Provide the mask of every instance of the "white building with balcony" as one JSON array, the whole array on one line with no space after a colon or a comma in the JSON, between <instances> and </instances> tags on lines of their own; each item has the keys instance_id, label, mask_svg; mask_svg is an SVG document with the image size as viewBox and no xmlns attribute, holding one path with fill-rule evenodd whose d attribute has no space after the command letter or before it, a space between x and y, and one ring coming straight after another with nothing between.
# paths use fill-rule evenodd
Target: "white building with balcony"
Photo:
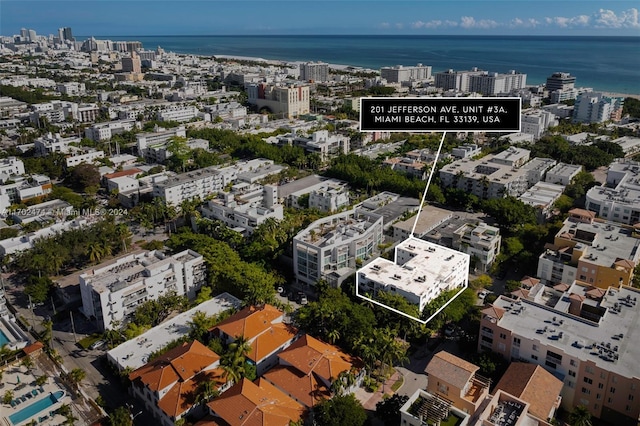
<instances>
[{"instance_id":1,"label":"white building with balcony","mask_svg":"<svg viewBox=\"0 0 640 426\"><path fill-rule=\"evenodd\" d=\"M487 272L500 252L501 244L501 238L499 228L481 222L477 224L468 223L463 225L454 232L453 237L453 248L459 251L470 255L472 266L483 272Z\"/></svg>"},{"instance_id":2,"label":"white building with balcony","mask_svg":"<svg viewBox=\"0 0 640 426\"><path fill-rule=\"evenodd\" d=\"M217 198L208 201L200 210L204 218L219 220L229 227L245 235L250 235L261 224L269 218L283 220L283 205L277 203L277 187L270 185L259 185L242 182L233 185L230 192L220 192Z\"/></svg>"},{"instance_id":3,"label":"white building with balcony","mask_svg":"<svg viewBox=\"0 0 640 426\"><path fill-rule=\"evenodd\" d=\"M160 296L173 293L179 296L185 296L190 300L195 298L197 292L206 281L206 266L202 256L190 249L170 256L158 251L140 251L100 264L80 275L79 280L82 302L82 312L88 318L95 321L99 329L103 331L114 327L114 323L124 324L133 318L137 306L149 300L155 300Z\"/></svg>"},{"instance_id":4,"label":"white building with balcony","mask_svg":"<svg viewBox=\"0 0 640 426\"><path fill-rule=\"evenodd\" d=\"M12 177L15 176L19 176L25 174L24 162L16 157L12 156L6 158L0 159L0 183L4 183Z\"/></svg>"},{"instance_id":5,"label":"white building with balcony","mask_svg":"<svg viewBox=\"0 0 640 426\"><path fill-rule=\"evenodd\" d=\"M414 238L410 238L396 245L395 252L395 262L379 257L357 271L356 285L360 294L369 294L375 298L380 290L402 296L410 303L418 306L420 312L433 300L445 291L467 286L470 256L455 250Z\"/></svg>"},{"instance_id":6,"label":"white building with balcony","mask_svg":"<svg viewBox=\"0 0 640 426\"><path fill-rule=\"evenodd\" d=\"M344 279L354 272L358 262L365 261L375 255L379 251L378 246L383 240L383 216L356 208L352 210L336 214L317 220L294 237L293 244L293 255L294 273L297 281L307 285L315 285L318 280L323 279L333 286L339 286Z\"/></svg>"},{"instance_id":7,"label":"white building with balcony","mask_svg":"<svg viewBox=\"0 0 640 426\"><path fill-rule=\"evenodd\" d=\"M133 130L137 122L134 120L119 120L94 124L86 129L85 130L85 137L86 137L94 141L110 140L114 135Z\"/></svg>"},{"instance_id":8,"label":"white building with balcony","mask_svg":"<svg viewBox=\"0 0 640 426\"><path fill-rule=\"evenodd\" d=\"M593 187L587 191L585 205L586 209L596 213L601 218L620 223L634 225L640 222L640 163L628 160L613 163L609 166L605 185Z\"/></svg>"}]
</instances>

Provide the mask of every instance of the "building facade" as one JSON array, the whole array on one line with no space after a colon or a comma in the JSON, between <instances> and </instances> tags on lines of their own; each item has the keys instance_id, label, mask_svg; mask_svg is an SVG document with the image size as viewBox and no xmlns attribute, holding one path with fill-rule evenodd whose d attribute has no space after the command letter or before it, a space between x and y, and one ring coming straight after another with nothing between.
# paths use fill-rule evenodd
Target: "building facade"
<instances>
[{"instance_id":1,"label":"building facade","mask_svg":"<svg viewBox=\"0 0 640 426\"><path fill-rule=\"evenodd\" d=\"M382 241L383 219L381 215L357 209L339 213L317 220L295 236L293 242L293 254L294 274L298 282L308 285L315 285L317 281L323 279L333 286L338 286L349 274L353 273L358 262L366 260L374 256L378 251L378 246Z\"/></svg>"},{"instance_id":2,"label":"building facade","mask_svg":"<svg viewBox=\"0 0 640 426\"><path fill-rule=\"evenodd\" d=\"M148 300L154 300L161 296L172 293L194 299L198 290L206 281L206 266L202 256L191 250L185 251L169 256L157 251L143 251L130 254L97 266L79 276L79 281L82 300L82 311L85 316L96 322L97 327L102 331L113 328L115 324L124 324L132 319L137 306Z\"/></svg>"}]
</instances>

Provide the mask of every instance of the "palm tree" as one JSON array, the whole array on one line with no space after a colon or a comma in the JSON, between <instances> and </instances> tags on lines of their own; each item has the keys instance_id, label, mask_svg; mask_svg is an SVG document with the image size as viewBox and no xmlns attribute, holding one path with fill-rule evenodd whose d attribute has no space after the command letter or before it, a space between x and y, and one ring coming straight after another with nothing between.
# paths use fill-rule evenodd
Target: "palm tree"
<instances>
[{"instance_id":1,"label":"palm tree","mask_svg":"<svg viewBox=\"0 0 640 426\"><path fill-rule=\"evenodd\" d=\"M331 329L333 330L329 330L327 334L327 339L333 344L337 343L336 342L340 337L340 332L336 329Z\"/></svg>"},{"instance_id":2,"label":"palm tree","mask_svg":"<svg viewBox=\"0 0 640 426\"><path fill-rule=\"evenodd\" d=\"M79 383L86 377L86 372L80 368L75 368L69 372L68 376L67 376L70 382L76 387L78 387Z\"/></svg>"},{"instance_id":3,"label":"palm tree","mask_svg":"<svg viewBox=\"0 0 640 426\"><path fill-rule=\"evenodd\" d=\"M102 259L103 255L103 248L102 244L98 242L94 242L94 243L89 244L88 248L90 261L94 263L97 263Z\"/></svg>"},{"instance_id":4,"label":"palm tree","mask_svg":"<svg viewBox=\"0 0 640 426\"><path fill-rule=\"evenodd\" d=\"M27 370L31 370L31 367L32 369L34 365L33 361L30 356L27 356L22 359L21 365L27 368Z\"/></svg>"},{"instance_id":5,"label":"palm tree","mask_svg":"<svg viewBox=\"0 0 640 426\"><path fill-rule=\"evenodd\" d=\"M221 362L225 377L230 381L236 382L245 376L245 368L246 356L252 349L250 344L244 336L239 336L233 343L229 344L227 352L223 357Z\"/></svg>"},{"instance_id":6,"label":"palm tree","mask_svg":"<svg viewBox=\"0 0 640 426\"><path fill-rule=\"evenodd\" d=\"M10 404L14 397L14 393L12 390L8 390L4 393L3 398L3 400L2 400L4 404Z\"/></svg>"},{"instance_id":7,"label":"palm tree","mask_svg":"<svg viewBox=\"0 0 640 426\"><path fill-rule=\"evenodd\" d=\"M208 380L201 382L198 386L196 398L196 403L203 403L205 404L220 395L220 392L216 385L216 382L212 380Z\"/></svg>"},{"instance_id":8,"label":"palm tree","mask_svg":"<svg viewBox=\"0 0 640 426\"><path fill-rule=\"evenodd\" d=\"M586 406L580 405L575 407L569 416L569 424L572 426L592 426L592 417Z\"/></svg>"}]
</instances>

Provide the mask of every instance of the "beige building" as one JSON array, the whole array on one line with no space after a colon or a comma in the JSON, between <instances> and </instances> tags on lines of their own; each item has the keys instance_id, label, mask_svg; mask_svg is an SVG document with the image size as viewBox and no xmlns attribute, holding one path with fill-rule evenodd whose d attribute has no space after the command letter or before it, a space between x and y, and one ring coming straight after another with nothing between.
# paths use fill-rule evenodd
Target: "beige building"
<instances>
[{"instance_id":1,"label":"beige building","mask_svg":"<svg viewBox=\"0 0 640 426\"><path fill-rule=\"evenodd\" d=\"M260 110L264 108L281 117L291 119L310 112L310 104L309 85L303 85L278 86L265 83L251 84L247 87L248 97L248 102L256 107Z\"/></svg>"},{"instance_id":2,"label":"beige building","mask_svg":"<svg viewBox=\"0 0 640 426\"><path fill-rule=\"evenodd\" d=\"M563 408L570 411L577 405L585 405L593 416L617 425L636 425L640 414L640 371L638 364L640 357L640 307L636 306L640 290L629 287L602 289L575 284L571 286L563 284L552 289L540 283L521 293L524 298L514 299L501 296L493 304L482 311L478 350L493 351L512 361L522 361L539 365L564 382L561 393Z\"/></svg>"}]
</instances>

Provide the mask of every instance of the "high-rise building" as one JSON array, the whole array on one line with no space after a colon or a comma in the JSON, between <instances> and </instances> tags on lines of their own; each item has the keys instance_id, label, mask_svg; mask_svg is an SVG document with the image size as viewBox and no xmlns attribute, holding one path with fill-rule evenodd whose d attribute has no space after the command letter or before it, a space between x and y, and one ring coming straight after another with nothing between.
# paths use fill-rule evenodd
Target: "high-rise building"
<instances>
[{"instance_id":1,"label":"high-rise building","mask_svg":"<svg viewBox=\"0 0 640 426\"><path fill-rule=\"evenodd\" d=\"M300 65L300 80L305 81L310 81L319 82L328 81L329 78L328 65L327 63L319 62L307 62Z\"/></svg>"},{"instance_id":2,"label":"high-rise building","mask_svg":"<svg viewBox=\"0 0 640 426\"><path fill-rule=\"evenodd\" d=\"M441 88L445 90L456 90L466 92L469 90L469 76L483 74L481 73L485 72L475 67L468 71L455 71L452 69L442 72L436 73L434 83L435 87Z\"/></svg>"},{"instance_id":3,"label":"high-rise building","mask_svg":"<svg viewBox=\"0 0 640 426\"><path fill-rule=\"evenodd\" d=\"M122 68L123 72L141 73L141 62L139 57L136 52L132 52L130 57L123 57L121 61L122 63Z\"/></svg>"},{"instance_id":4,"label":"high-rise building","mask_svg":"<svg viewBox=\"0 0 640 426\"><path fill-rule=\"evenodd\" d=\"M29 36L28 31L26 28L21 28L20 33L21 42L22 41L27 41Z\"/></svg>"},{"instance_id":5,"label":"high-rise building","mask_svg":"<svg viewBox=\"0 0 640 426\"><path fill-rule=\"evenodd\" d=\"M272 113L290 119L310 112L309 85L294 85L280 86L264 83L254 84L247 86L248 100L249 103L257 106L258 109L267 109Z\"/></svg>"},{"instance_id":6,"label":"high-rise building","mask_svg":"<svg viewBox=\"0 0 640 426\"><path fill-rule=\"evenodd\" d=\"M468 91L480 93L486 96L502 94L508 93L515 89L520 89L526 87L526 74L520 73L513 70L506 74L490 73L485 72L481 74L477 74L469 76L469 86Z\"/></svg>"},{"instance_id":7,"label":"high-rise building","mask_svg":"<svg viewBox=\"0 0 640 426\"><path fill-rule=\"evenodd\" d=\"M624 98L620 97L610 97L606 96L602 93L592 92L585 92L578 96L574 106L573 121L583 123L599 123L611 120L621 120Z\"/></svg>"},{"instance_id":8,"label":"high-rise building","mask_svg":"<svg viewBox=\"0 0 640 426\"><path fill-rule=\"evenodd\" d=\"M72 31L71 27L64 27L59 29L59 34L61 41L75 41L74 37L73 39Z\"/></svg>"},{"instance_id":9,"label":"high-rise building","mask_svg":"<svg viewBox=\"0 0 640 426\"><path fill-rule=\"evenodd\" d=\"M419 63L415 66L406 67L399 65L392 67L385 67L381 68L381 78L385 79L390 83L401 83L407 81L416 81L427 80L431 78L432 66L425 66Z\"/></svg>"},{"instance_id":10,"label":"high-rise building","mask_svg":"<svg viewBox=\"0 0 640 426\"><path fill-rule=\"evenodd\" d=\"M569 74L571 73L557 72L547 78L546 83L546 89L550 92L557 90L561 90L566 91L575 88L576 77Z\"/></svg>"},{"instance_id":11,"label":"high-rise building","mask_svg":"<svg viewBox=\"0 0 640 426\"><path fill-rule=\"evenodd\" d=\"M28 41L32 42L36 42L37 40L37 35L35 30L29 29L28 32Z\"/></svg>"}]
</instances>

